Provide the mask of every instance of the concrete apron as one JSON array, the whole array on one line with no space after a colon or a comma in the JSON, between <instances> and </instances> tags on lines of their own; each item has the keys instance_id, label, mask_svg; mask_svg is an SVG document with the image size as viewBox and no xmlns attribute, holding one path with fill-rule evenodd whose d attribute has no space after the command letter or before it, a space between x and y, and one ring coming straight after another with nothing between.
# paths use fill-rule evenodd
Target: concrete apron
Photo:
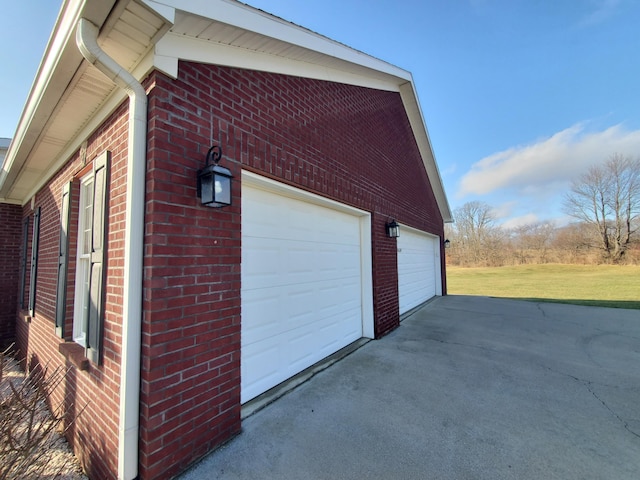
<instances>
[{"instance_id":1,"label":"concrete apron","mask_svg":"<svg viewBox=\"0 0 640 480\"><path fill-rule=\"evenodd\" d=\"M242 405L241 412L241 419L243 420L269 405L283 396L309 380L314 376L328 368L370 341L370 339L365 338L361 338L336 352L283 382L265 392L257 397Z\"/></svg>"},{"instance_id":2,"label":"concrete apron","mask_svg":"<svg viewBox=\"0 0 640 480\"><path fill-rule=\"evenodd\" d=\"M523 302L480 297L448 296L432 301L404 321L397 330L380 340L369 342L242 422L244 432L182 476L183 480L200 478L357 479L471 478L476 479L526 478L599 479L637 479L640 465L640 311Z\"/></svg>"},{"instance_id":3,"label":"concrete apron","mask_svg":"<svg viewBox=\"0 0 640 480\"><path fill-rule=\"evenodd\" d=\"M315 375L336 363L355 351L372 339L365 338L361 338L336 352L283 382L265 392L257 397L242 405L241 414L241 419L243 420L272 403L295 388L309 380ZM425 306L437 298L433 298L401 315L400 320L401 322L408 318L419 311Z\"/></svg>"}]
</instances>

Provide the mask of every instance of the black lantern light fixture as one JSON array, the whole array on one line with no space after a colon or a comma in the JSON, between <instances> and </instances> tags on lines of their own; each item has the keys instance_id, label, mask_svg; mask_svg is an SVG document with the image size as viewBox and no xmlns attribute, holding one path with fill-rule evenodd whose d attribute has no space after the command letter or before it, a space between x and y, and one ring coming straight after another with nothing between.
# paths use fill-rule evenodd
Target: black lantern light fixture
<instances>
[{"instance_id":1,"label":"black lantern light fixture","mask_svg":"<svg viewBox=\"0 0 640 480\"><path fill-rule=\"evenodd\" d=\"M451 243L449 239L446 239L444 242L444 248L447 249L450 247L450 243Z\"/></svg>"},{"instance_id":2,"label":"black lantern light fixture","mask_svg":"<svg viewBox=\"0 0 640 480\"><path fill-rule=\"evenodd\" d=\"M399 225L394 218L392 220L386 223L386 232L389 238L395 238L399 237L400 230Z\"/></svg>"},{"instance_id":3,"label":"black lantern light fixture","mask_svg":"<svg viewBox=\"0 0 640 480\"><path fill-rule=\"evenodd\" d=\"M197 194L200 199L202 204L211 207L221 207L231 205L231 182L232 176L229 169L219 166L218 163L223 155L220 146L214 145L208 151L206 156L205 165L202 169L198 170L197 185Z\"/></svg>"}]
</instances>

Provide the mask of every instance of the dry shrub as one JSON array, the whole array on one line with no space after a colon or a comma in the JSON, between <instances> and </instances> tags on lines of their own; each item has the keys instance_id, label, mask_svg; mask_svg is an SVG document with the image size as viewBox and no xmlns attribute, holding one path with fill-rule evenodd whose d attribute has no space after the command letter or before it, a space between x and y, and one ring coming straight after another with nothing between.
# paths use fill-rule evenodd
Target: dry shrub
<instances>
[{"instance_id":1,"label":"dry shrub","mask_svg":"<svg viewBox=\"0 0 640 480\"><path fill-rule=\"evenodd\" d=\"M37 367L25 376L21 371L18 362L9 348L0 354L0 480L34 478L72 478L68 472L77 472L78 468L63 435L75 419L67 419L65 413L65 398L58 404L52 405L53 399L52 394L64 381L69 369L59 367L50 372L47 366Z\"/></svg>"}]
</instances>

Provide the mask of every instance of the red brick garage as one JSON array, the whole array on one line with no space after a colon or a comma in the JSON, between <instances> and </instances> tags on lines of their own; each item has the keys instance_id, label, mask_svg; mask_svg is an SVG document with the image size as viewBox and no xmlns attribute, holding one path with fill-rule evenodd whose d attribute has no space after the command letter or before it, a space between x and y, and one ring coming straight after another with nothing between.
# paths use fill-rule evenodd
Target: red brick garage
<instances>
[{"instance_id":1,"label":"red brick garage","mask_svg":"<svg viewBox=\"0 0 640 480\"><path fill-rule=\"evenodd\" d=\"M89 409L68 436L88 472L98 478L155 478L172 476L240 431L242 399L243 347L247 335L273 327L273 320L250 331L242 330L249 324L248 275L260 275L268 254L248 257L249 228L264 218L276 225L289 219L288 209L298 209L307 220L288 230L287 245L321 239L289 267L293 269L325 251L330 259L342 254L354 267L328 274L326 286L357 271L358 279L344 283L361 292L355 309L333 310L329 300L324 304L336 320L320 325L324 330L344 327L340 315L348 310L355 326L327 336L323 344L305 350L279 370L291 373L359 336L378 338L399 326L398 245L384 227L391 220L443 242L443 224L451 218L409 73L239 3L222 1L215 9L199 2L169 2L160 12L139 2L89 1L78 14L97 27L97 44L132 72L130 81L142 84L129 102L119 87L81 56L71 40L60 44L64 54L35 82L69 86L62 90L32 90L35 117L52 119L47 123L27 122L20 126L8 158L9 175L0 186L0 197L21 207L13 232L20 241L15 254L26 244L30 254L19 277L27 285L14 316L19 347L24 356L72 368L65 389L78 405L89 402ZM217 210L202 205L196 193L196 175L213 143L225 154L219 163L233 174L232 205ZM140 118L132 99L143 91L146 103L143 158L137 157L132 126ZM119 32L132 25L149 36L142 49L120 41ZM258 199L273 204L262 217L245 209L249 193L270 190ZM343 221L356 243L330 246ZM136 269L132 260L140 246L140 299L134 298ZM84 304L92 312L87 333L77 326ZM205 22L216 27L219 37L197 38ZM75 26L62 22L53 35L64 39ZM439 257L440 292L445 294L443 257ZM143 183L131 183L132 170L142 167ZM286 299L273 308L290 313L294 305ZM298 316L316 323L318 307ZM328 261L315 267L333 269L344 262ZM286 45L296 50L278 57L273 54ZM89 272L88 289L83 290L82 268ZM243 270L243 262L250 258L255 271ZM132 210L143 219L139 225L131 220ZM268 381L245 400L270 387ZM314 284L303 292L306 296L322 285ZM24 222L31 225L25 237L21 234ZM282 338L298 327L295 322Z\"/></svg>"}]
</instances>

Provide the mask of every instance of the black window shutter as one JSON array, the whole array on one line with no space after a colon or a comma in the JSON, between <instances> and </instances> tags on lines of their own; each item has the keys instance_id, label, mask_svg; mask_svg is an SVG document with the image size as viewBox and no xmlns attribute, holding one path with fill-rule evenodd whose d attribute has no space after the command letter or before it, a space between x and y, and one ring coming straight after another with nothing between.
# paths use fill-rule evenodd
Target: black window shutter
<instances>
[{"instance_id":1,"label":"black window shutter","mask_svg":"<svg viewBox=\"0 0 640 480\"><path fill-rule=\"evenodd\" d=\"M28 243L29 226L30 218L29 216L24 219L22 237L22 250L20 270L19 299L19 304L21 309L26 308L25 296L27 273L27 267Z\"/></svg>"},{"instance_id":2,"label":"black window shutter","mask_svg":"<svg viewBox=\"0 0 640 480\"><path fill-rule=\"evenodd\" d=\"M35 314L36 292L37 270L39 235L39 230L41 207L39 207L34 211L33 228L32 250L31 263L30 281L29 302L29 314L32 318Z\"/></svg>"},{"instance_id":3,"label":"black window shutter","mask_svg":"<svg viewBox=\"0 0 640 480\"><path fill-rule=\"evenodd\" d=\"M63 186L61 204L60 223L59 253L56 304L56 315L55 322L57 335L62 338L64 335L64 326L66 313L68 257L69 243L70 208L71 192L71 181Z\"/></svg>"},{"instance_id":4,"label":"black window shutter","mask_svg":"<svg viewBox=\"0 0 640 480\"><path fill-rule=\"evenodd\" d=\"M107 206L109 165L110 153L106 152L94 160L93 172L94 182L93 208L89 291L89 308L86 329L86 357L94 363L100 363L102 345L103 313L104 282L105 270L104 266L105 256Z\"/></svg>"}]
</instances>

